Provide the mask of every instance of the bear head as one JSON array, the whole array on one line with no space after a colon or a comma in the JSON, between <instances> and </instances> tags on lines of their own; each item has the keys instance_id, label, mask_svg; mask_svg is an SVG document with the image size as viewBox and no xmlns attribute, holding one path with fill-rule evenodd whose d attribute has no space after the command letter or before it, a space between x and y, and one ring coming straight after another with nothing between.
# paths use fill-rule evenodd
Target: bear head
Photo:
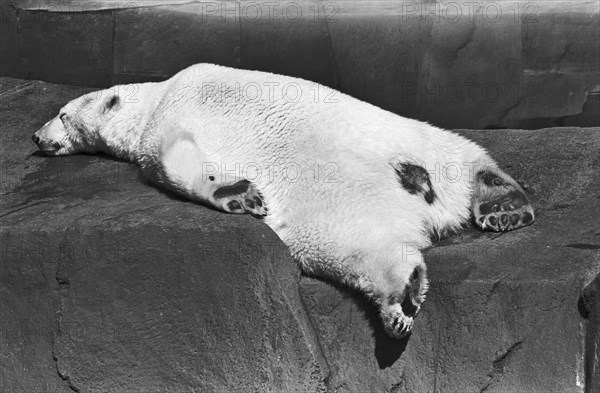
<instances>
[{"instance_id":1,"label":"bear head","mask_svg":"<svg viewBox=\"0 0 600 393\"><path fill-rule=\"evenodd\" d=\"M32 140L45 155L58 156L80 153L93 153L105 151L106 147L101 135L103 129L107 127L121 108L121 98L112 90L101 90L84 95L71 101L61 108L57 116L50 120L32 136Z\"/></svg>"}]
</instances>

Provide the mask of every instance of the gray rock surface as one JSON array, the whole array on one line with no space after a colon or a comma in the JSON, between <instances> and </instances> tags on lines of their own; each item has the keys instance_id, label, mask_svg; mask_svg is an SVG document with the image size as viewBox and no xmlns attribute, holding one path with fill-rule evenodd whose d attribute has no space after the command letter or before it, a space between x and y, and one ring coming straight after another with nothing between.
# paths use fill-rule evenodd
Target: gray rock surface
<instances>
[{"instance_id":1,"label":"gray rock surface","mask_svg":"<svg viewBox=\"0 0 600 393\"><path fill-rule=\"evenodd\" d=\"M260 222L248 216L232 217L170 196L141 182L134 166L103 157L75 156L52 160L36 155L27 135L44 122L73 96L82 94L84 89L2 79L2 199L1 228L2 258L0 280L3 329L2 334L2 391L21 392L57 391L108 392L265 391L319 391L324 385L312 339L297 288L300 273L277 236Z\"/></svg>"},{"instance_id":2,"label":"gray rock surface","mask_svg":"<svg viewBox=\"0 0 600 393\"><path fill-rule=\"evenodd\" d=\"M534 1L512 0L463 2L418 0L402 1L345 0L331 1L238 2L224 1L196 2L176 0L151 1L105 0L91 2L71 1L6 0L1 2L0 75L59 83L104 87L120 83L165 79L191 64L202 62L281 73L319 82L401 115L428 121L445 128L535 128L570 125L598 126L600 113L600 16L598 3L593 1L547 0Z\"/></svg>"},{"instance_id":3,"label":"gray rock surface","mask_svg":"<svg viewBox=\"0 0 600 393\"><path fill-rule=\"evenodd\" d=\"M1 162L0 244L1 392L71 392L314 391L459 392L593 392L600 386L598 356L600 321L599 171L600 129L574 129L459 131L488 148L507 171L524 182L538 211L535 225L507 234L482 233L470 227L440 242L425 254L432 286L414 333L408 340L395 341L384 335L372 306L358 295L313 278L303 277L277 237L267 226L252 217L226 215L183 200L145 183L132 165L101 156L41 157L29 137L67 101L84 93L85 89L1 77L0 136Z\"/></svg>"}]
</instances>

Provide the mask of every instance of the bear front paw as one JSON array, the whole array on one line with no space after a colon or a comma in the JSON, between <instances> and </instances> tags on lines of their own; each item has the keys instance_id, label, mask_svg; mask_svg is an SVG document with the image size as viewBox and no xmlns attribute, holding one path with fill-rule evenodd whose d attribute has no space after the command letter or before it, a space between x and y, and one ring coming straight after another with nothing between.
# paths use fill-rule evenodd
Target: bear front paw
<instances>
[{"instance_id":1,"label":"bear front paw","mask_svg":"<svg viewBox=\"0 0 600 393\"><path fill-rule=\"evenodd\" d=\"M262 197L254 185L247 180L242 180L232 184L220 186L213 192L213 198L216 204L225 211L234 214L243 214L248 213L254 216L261 217L267 215L267 210Z\"/></svg>"}]
</instances>

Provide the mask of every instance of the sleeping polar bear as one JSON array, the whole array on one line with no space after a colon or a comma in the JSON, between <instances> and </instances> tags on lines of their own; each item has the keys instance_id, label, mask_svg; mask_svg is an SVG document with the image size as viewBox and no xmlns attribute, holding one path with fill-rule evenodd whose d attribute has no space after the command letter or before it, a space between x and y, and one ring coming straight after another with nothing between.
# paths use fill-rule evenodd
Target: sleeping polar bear
<instances>
[{"instance_id":1,"label":"sleeping polar bear","mask_svg":"<svg viewBox=\"0 0 600 393\"><path fill-rule=\"evenodd\" d=\"M509 176L501 171L484 149L460 136L418 121L407 119L312 82L263 72L240 70L209 64L198 64L185 69L165 82L118 86L82 96L66 104L55 117L34 134L33 139L43 153L56 156L73 154L103 152L138 164L148 179L188 198L230 213L249 213L260 218L277 233L306 273L337 281L362 291L378 305L385 330L393 337L403 337L413 329L413 321L425 300L428 284L421 250L431 245L430 236L456 229L473 214L476 223L485 230L506 231L532 224L534 212L522 188Z\"/></svg>"}]
</instances>

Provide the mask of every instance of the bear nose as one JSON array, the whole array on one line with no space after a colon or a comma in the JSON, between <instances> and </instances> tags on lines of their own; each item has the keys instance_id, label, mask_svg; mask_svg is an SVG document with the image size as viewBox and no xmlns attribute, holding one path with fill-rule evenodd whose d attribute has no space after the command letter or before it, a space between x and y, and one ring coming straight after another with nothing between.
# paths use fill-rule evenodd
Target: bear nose
<instances>
[{"instance_id":1,"label":"bear nose","mask_svg":"<svg viewBox=\"0 0 600 393\"><path fill-rule=\"evenodd\" d=\"M40 138L35 134L33 134L32 138L31 138L34 143L39 144Z\"/></svg>"}]
</instances>

